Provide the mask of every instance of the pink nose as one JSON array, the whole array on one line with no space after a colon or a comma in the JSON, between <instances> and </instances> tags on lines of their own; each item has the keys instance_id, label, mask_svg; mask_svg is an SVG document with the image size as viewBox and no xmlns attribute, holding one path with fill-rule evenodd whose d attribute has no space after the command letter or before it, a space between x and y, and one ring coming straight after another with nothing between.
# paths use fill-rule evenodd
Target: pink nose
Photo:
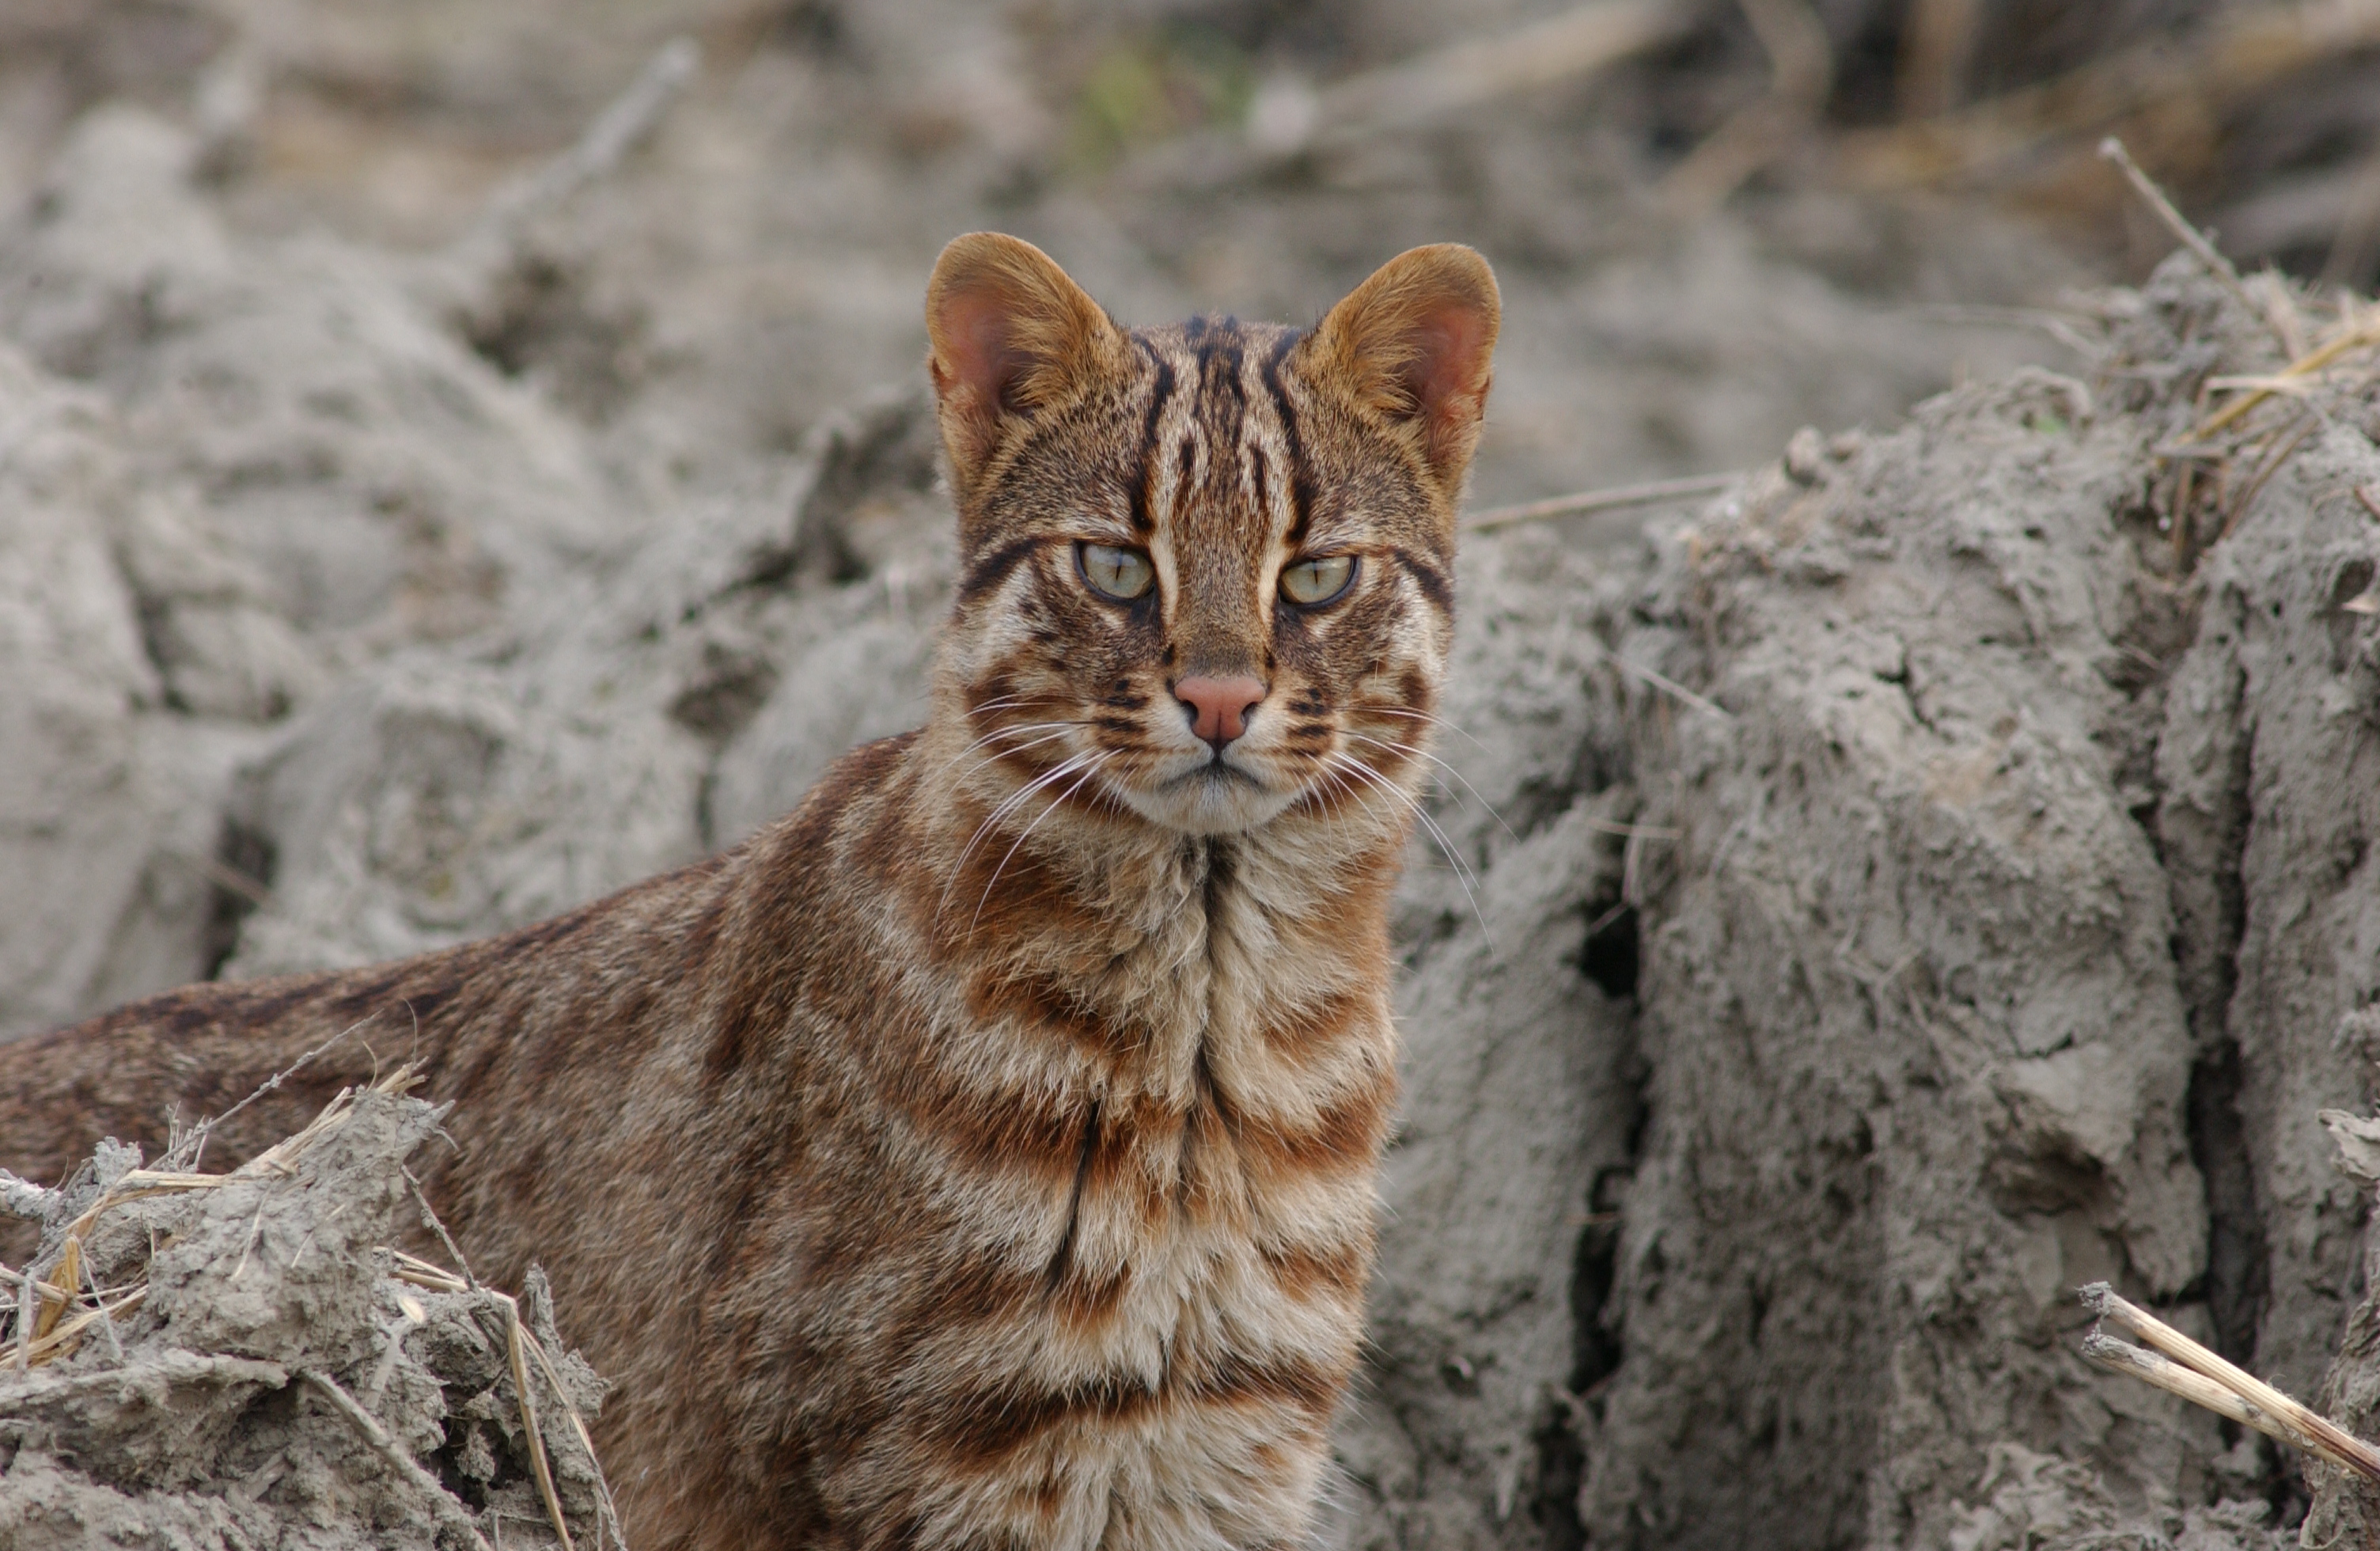
<instances>
[{"instance_id":1,"label":"pink nose","mask_svg":"<svg viewBox=\"0 0 2380 1551\"><path fill-rule=\"evenodd\" d=\"M1266 695L1268 686L1251 676L1220 677L1191 676L1176 682L1172 693L1193 712L1193 733L1220 750L1245 733L1248 714Z\"/></svg>"}]
</instances>

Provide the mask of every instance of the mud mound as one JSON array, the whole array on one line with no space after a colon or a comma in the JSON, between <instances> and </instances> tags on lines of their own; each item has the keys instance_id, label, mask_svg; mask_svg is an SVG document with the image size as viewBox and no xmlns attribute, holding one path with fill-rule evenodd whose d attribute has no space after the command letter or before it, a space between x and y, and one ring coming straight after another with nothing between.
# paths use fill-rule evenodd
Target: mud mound
<instances>
[{"instance_id":1,"label":"mud mound","mask_svg":"<svg viewBox=\"0 0 2380 1551\"><path fill-rule=\"evenodd\" d=\"M402 1096L402 1075L335 1102L306 1131L228 1175L191 1172L192 1145L144 1169L137 1149L108 1144L64 1186L47 1191L2 1177L8 1208L43 1222L43 1246L24 1275L7 1272L10 1309L0 1330L0 1541L21 1551L103 1545L405 1547L558 1545L555 1513L577 1544L618 1543L584 1424L599 1406L604 1385L558 1338L541 1278L532 1278L526 1308L390 1246L422 1222L405 1159L435 1136L443 1110Z\"/></svg>"},{"instance_id":2,"label":"mud mound","mask_svg":"<svg viewBox=\"0 0 2380 1551\"><path fill-rule=\"evenodd\" d=\"M1418 851L1406 887L1412 1098L1390 1169L1374 1388L1343 1436L1352 1543L1667 1546L2107 1544L2257 1545L2304 1504L2294 1462L2164 1396L2102 1376L2076 1359L2074 1285L2104 1277L2301 1396L2315 1392L2357 1290L2365 1194L2335 1171L2315 1110L2367 1096L2376 899L2368 854L2380 754L2380 455L2371 436L2370 325L2293 310L2296 338L2180 260L2144 290L2100 297L2086 374L2025 373L1929 401L1894 434L1815 435L1692 519L1488 536L1469 545L1462 645L1440 749L1455 771L1437 811L1462 867ZM2293 369L2327 338L2350 370ZM2284 373L2287 394L2204 382Z\"/></svg>"}]
</instances>

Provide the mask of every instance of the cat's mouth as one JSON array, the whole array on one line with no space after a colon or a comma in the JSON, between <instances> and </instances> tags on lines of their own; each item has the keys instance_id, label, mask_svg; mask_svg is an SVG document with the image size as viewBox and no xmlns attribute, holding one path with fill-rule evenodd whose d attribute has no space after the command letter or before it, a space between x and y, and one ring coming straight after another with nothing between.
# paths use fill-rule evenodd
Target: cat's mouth
<instances>
[{"instance_id":1,"label":"cat's mouth","mask_svg":"<svg viewBox=\"0 0 2380 1551\"><path fill-rule=\"evenodd\" d=\"M1259 827L1275 817L1293 799L1262 776L1219 753L1189 767L1161 777L1136 791L1123 792L1127 804L1154 823L1184 832L1202 834L1242 833Z\"/></svg>"},{"instance_id":2,"label":"cat's mouth","mask_svg":"<svg viewBox=\"0 0 2380 1551\"><path fill-rule=\"evenodd\" d=\"M1164 783L1167 787L1180 787L1190 783L1209 782L1224 785L1238 783L1256 791L1267 790L1267 783L1255 774L1229 762L1221 751L1218 751L1204 764L1175 777Z\"/></svg>"}]
</instances>

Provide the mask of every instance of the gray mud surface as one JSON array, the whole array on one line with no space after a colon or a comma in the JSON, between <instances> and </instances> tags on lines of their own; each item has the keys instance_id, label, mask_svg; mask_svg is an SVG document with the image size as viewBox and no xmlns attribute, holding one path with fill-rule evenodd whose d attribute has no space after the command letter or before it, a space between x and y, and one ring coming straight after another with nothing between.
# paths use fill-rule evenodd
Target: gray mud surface
<instances>
[{"instance_id":1,"label":"gray mud surface","mask_svg":"<svg viewBox=\"0 0 2380 1551\"><path fill-rule=\"evenodd\" d=\"M435 1141L443 1110L393 1093L366 1091L324 1125L202 1189L179 1189L141 1168L137 1149L107 1146L44 1204L44 1278L70 1237L84 1281L115 1309L112 1332L69 1313L28 1351L28 1371L0 1371L0 1542L18 1551L120 1545L208 1551L274 1546L419 1548L559 1545L539 1488L509 1355L524 1333L547 1361L525 1367L556 1495L576 1544L594 1544L609 1500L569 1413L592 1418L604 1386L559 1339L539 1281L522 1311L458 1279L436 1288L404 1268L388 1246L416 1226L419 1209L403 1173L407 1157Z\"/></svg>"},{"instance_id":2,"label":"gray mud surface","mask_svg":"<svg viewBox=\"0 0 2380 1551\"><path fill-rule=\"evenodd\" d=\"M358 963L528 923L742 838L853 743L912 726L953 564L920 374L922 279L948 236L992 225L1038 240L1130 322L1206 309L1305 317L1407 243L1461 238L1498 263L1508 322L1474 505L1714 468L1748 471L1713 502L1513 527L1468 539L1442 785L1403 887L1406 1114L1389 1168L1371 1366L1342 1425L1329 1542L1356 1547L2263 1548L2380 1521L2315 1467L2081 1361L2075 1285L2101 1278L2286 1388L2373 1428L2368 1181L2339 1172L2318 1110L2368 1111L2380 1040L2380 422L2364 354L2197 442L2209 379L2275 372L2289 358L2270 324L2181 259L2130 289L1984 205L1779 186L1682 226L1659 218L1646 143L1725 104L1633 67L1220 188L1102 181L1037 71L1104 83L1159 18L1044 5L1023 20L927 0L879 6L257 6L1 7L0 317L0 1012L4 1038L189 979ZM315 1365L368 1405L495 1540L544 1533L481 1296L398 1288L377 1248L414 1230L393 1168L427 1133L419 1109L377 1098L287 1181L138 1202L118 1218L182 1234L146 1271L239 1283L154 1302L29 1380L0 1371L0 1545L335 1545L456 1540L303 1379ZM1343 74L1536 9L1376 3L1305 8L1233 67ZM490 218L681 27L709 60L647 144L559 205ZM199 1248L255 1222L260 1250L237 1277ZM2309 338L2338 322L2303 290L2282 304ZM570 1512L593 1499L547 1417Z\"/></svg>"}]
</instances>

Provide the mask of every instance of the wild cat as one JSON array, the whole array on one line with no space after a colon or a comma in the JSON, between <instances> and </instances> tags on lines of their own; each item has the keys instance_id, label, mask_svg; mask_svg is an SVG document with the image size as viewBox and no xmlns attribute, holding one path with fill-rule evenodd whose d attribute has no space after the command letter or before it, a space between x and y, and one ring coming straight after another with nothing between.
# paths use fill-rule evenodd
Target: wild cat
<instances>
[{"instance_id":1,"label":"wild cat","mask_svg":"<svg viewBox=\"0 0 2380 1551\"><path fill-rule=\"evenodd\" d=\"M463 1154L424 1181L478 1270L504 1281L545 1265L572 1340L617 1380L599 1433L630 1535L640 1547L1189 1548L1290 1546L1306 1534L1335 1408L1357 1360L1380 1154L1397 1093L1387 908L1419 795L1451 628L1456 505L1480 428L1500 308L1488 265L1465 247L1422 247L1388 262L1308 331L1222 319L1128 333L1030 244L976 233L944 249L927 290L929 356L963 559L924 728L849 753L792 813L734 850L540 925L388 966L174 991L11 1049L0 1113L0 1164L52 1178L105 1132L157 1144L166 1111L217 1113L341 1027L377 1013L409 1030ZM351 1040L240 1113L211 1156L240 1157L288 1132L368 1062Z\"/></svg>"}]
</instances>

